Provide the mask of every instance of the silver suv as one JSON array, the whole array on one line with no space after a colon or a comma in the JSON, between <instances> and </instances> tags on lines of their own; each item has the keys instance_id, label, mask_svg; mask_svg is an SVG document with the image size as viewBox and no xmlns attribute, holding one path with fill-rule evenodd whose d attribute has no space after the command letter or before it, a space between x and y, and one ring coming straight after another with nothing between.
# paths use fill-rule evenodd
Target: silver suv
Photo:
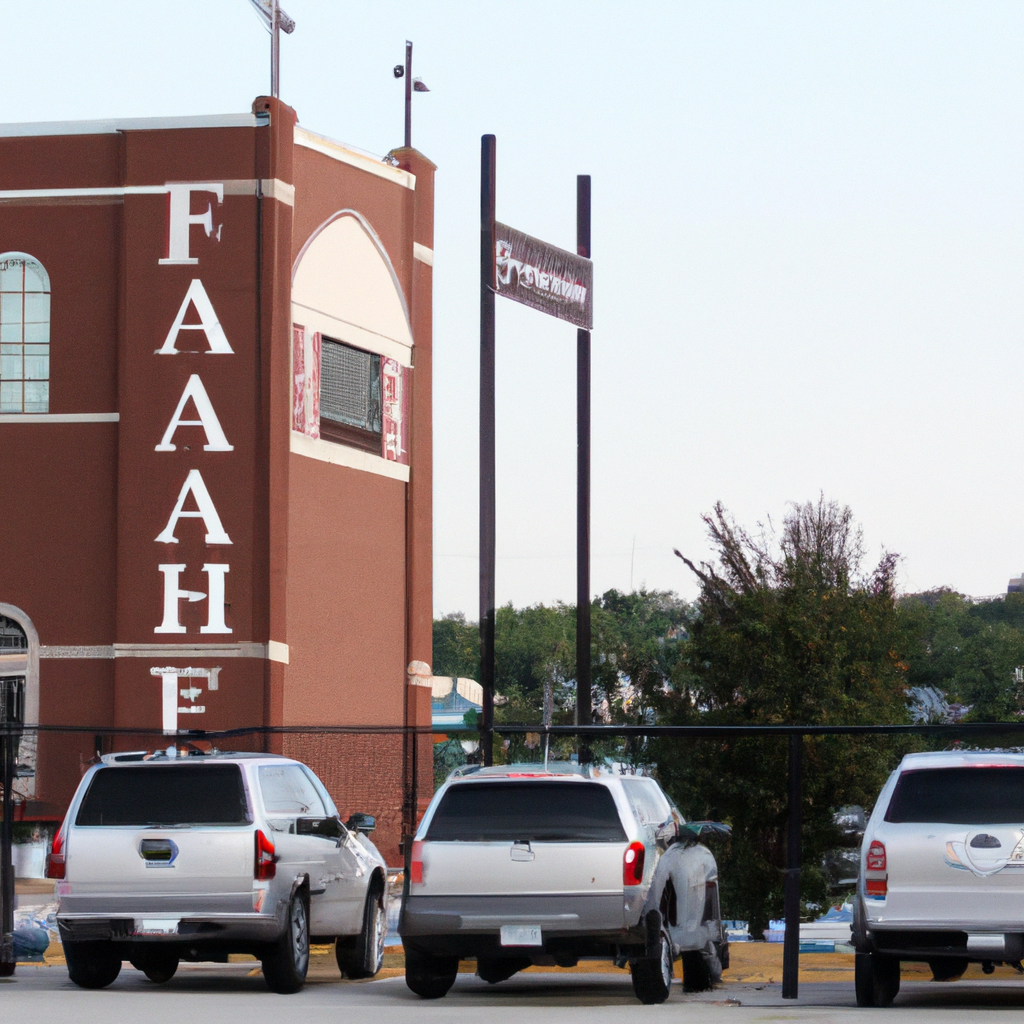
<instances>
[{"instance_id":1,"label":"silver suv","mask_svg":"<svg viewBox=\"0 0 1024 1024\"><path fill-rule=\"evenodd\" d=\"M83 988L101 988L115 981L125 958L155 982L167 982L182 960L226 962L230 953L251 953L261 960L267 987L283 994L297 991L305 982L310 942L337 942L337 964L348 977L370 977L381 967L386 929L386 865L367 835L376 822L370 815L355 815L344 825L325 787L308 767L288 758L265 754L217 753L192 756L136 753L108 755L84 775L53 844L47 874L56 880L57 920L71 980Z\"/></svg>"},{"instance_id":2,"label":"silver suv","mask_svg":"<svg viewBox=\"0 0 1024 1024\"><path fill-rule=\"evenodd\" d=\"M864 1007L890 1004L900 989L900 960L928 962L936 980L955 980L971 962L980 962L987 974L1000 962L1020 967L1024 946L1024 755L983 750L911 754L905 756L882 790L864 833L858 891L854 901L853 941L856 948L855 978L857 1004Z\"/></svg>"},{"instance_id":3,"label":"silver suv","mask_svg":"<svg viewBox=\"0 0 1024 1024\"><path fill-rule=\"evenodd\" d=\"M682 957L684 987L689 990L709 989L728 964L728 943L720 921L717 865L711 851L696 842L702 826L688 825L653 779L600 773L590 768L564 770L529 765L485 768L463 776L458 769L434 796L414 840L407 891L398 927L405 947L407 986L423 998L441 998L455 982L459 959L476 958L479 978L494 984L533 964L574 966L582 959L605 959L630 966L635 994L644 1003L660 1003L668 997L675 959Z\"/></svg>"}]
</instances>

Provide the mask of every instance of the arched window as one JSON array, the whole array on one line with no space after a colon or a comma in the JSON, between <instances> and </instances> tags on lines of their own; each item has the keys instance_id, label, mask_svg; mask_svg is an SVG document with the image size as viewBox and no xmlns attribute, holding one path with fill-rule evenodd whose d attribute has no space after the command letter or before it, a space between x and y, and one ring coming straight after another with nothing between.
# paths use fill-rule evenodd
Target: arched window
<instances>
[{"instance_id":1,"label":"arched window","mask_svg":"<svg viewBox=\"0 0 1024 1024\"><path fill-rule=\"evenodd\" d=\"M0 615L0 724L24 723L25 678L28 672L29 645L26 633L14 619Z\"/></svg>"},{"instance_id":2,"label":"arched window","mask_svg":"<svg viewBox=\"0 0 1024 1024\"><path fill-rule=\"evenodd\" d=\"M19 252L0 253L0 413L47 413L49 409L49 353L50 285L48 274L40 262L30 255Z\"/></svg>"},{"instance_id":3,"label":"arched window","mask_svg":"<svg viewBox=\"0 0 1024 1024\"><path fill-rule=\"evenodd\" d=\"M15 606L0 602L0 704L0 720L30 726L38 725L39 716L39 640L37 631L27 615ZM31 770L15 781L14 797L25 800L36 799L37 733L30 727L22 734L17 755L18 766Z\"/></svg>"}]
</instances>

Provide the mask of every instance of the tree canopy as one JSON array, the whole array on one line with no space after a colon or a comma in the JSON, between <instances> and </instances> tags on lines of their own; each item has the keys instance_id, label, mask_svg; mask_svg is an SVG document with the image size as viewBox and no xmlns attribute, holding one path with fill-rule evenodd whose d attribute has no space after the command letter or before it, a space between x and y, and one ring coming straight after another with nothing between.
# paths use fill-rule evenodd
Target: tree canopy
<instances>
[{"instance_id":1,"label":"tree canopy","mask_svg":"<svg viewBox=\"0 0 1024 1024\"><path fill-rule=\"evenodd\" d=\"M739 526L720 503L704 519L713 553L709 561L694 562L678 552L700 585L695 606L666 591L607 592L593 601L591 666L596 720L615 724L868 724L931 720L1019 721L1024 712L1024 593L978 602L946 589L896 597L897 556L888 552L866 569L862 533L849 508L824 499L790 506L777 530L771 520L751 531ZM718 847L724 915L748 920L755 932L782 909L782 871L785 866L787 744L784 739L745 738L733 740L608 742L594 752L652 769L688 818L725 820L733 826L732 839ZM575 719L575 607L559 603L496 610L496 722L568 724ZM826 881L817 867L839 836L833 814L843 804L870 806L901 753L924 742L829 736L804 740L804 896L821 903ZM434 621L434 674L479 677L479 630L460 613ZM537 757L539 752L519 737L494 752L497 760ZM568 739L552 748L553 756L567 756L576 744Z\"/></svg>"}]
</instances>

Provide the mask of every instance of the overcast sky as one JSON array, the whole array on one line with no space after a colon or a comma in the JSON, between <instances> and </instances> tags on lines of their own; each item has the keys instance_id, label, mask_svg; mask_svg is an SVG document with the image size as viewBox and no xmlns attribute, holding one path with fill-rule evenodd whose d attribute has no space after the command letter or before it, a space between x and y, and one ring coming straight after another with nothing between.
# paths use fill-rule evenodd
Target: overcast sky
<instances>
[{"instance_id":1,"label":"overcast sky","mask_svg":"<svg viewBox=\"0 0 1024 1024\"><path fill-rule=\"evenodd\" d=\"M414 40L414 71L432 90L414 97L413 143L438 165L435 223L435 612L477 613L478 195L480 135L498 136L498 218L564 248L575 248L575 174L592 174L595 323L593 338L593 592L645 586L696 596L694 582L671 548L697 559L710 555L701 517L720 498L744 525L783 517L788 503L826 497L850 505L863 526L870 561L887 549L902 554L901 584L907 592L945 585L973 595L996 594L1023 568L1024 274L1024 5L1018 2L770 3L520 0L508 3L285 0L298 29L283 41L282 96L310 129L381 155L402 142L403 88L390 71ZM242 112L269 87L269 39L247 0L0 0L3 122ZM523 605L575 597L575 329L534 311L498 300L498 601Z\"/></svg>"}]
</instances>

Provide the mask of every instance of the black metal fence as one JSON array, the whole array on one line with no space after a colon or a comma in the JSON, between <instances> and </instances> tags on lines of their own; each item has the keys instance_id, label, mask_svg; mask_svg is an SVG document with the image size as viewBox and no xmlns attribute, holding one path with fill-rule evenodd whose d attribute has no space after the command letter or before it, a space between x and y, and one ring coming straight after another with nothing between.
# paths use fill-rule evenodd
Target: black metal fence
<instances>
[{"instance_id":1,"label":"black metal fence","mask_svg":"<svg viewBox=\"0 0 1024 1024\"><path fill-rule=\"evenodd\" d=\"M279 753L304 761L322 778L343 816L360 811L374 813L379 826L373 838L390 865L399 867L409 855L412 835L433 792L435 739L433 727L367 726L250 727L217 732L183 731L171 735L156 731L80 726L24 726L0 723L0 758L4 816L0 830L0 972L13 970L12 931L14 896L12 842L18 830L39 830L52 836L84 772L106 754L134 750L157 751L172 747L179 757L213 750ZM491 737L465 728L444 727L448 740L465 741L467 759L535 761L566 756L571 749L581 761L600 753L603 758L643 761L647 755L641 745L653 740L725 742L750 736L784 745L787 756L787 835L784 886L785 921L783 998L797 998L798 978L804 740L809 737L933 737L945 745L960 740L981 744L995 736L1005 745L1024 744L1024 722L923 725L638 725L548 726L529 724L496 724Z\"/></svg>"}]
</instances>

